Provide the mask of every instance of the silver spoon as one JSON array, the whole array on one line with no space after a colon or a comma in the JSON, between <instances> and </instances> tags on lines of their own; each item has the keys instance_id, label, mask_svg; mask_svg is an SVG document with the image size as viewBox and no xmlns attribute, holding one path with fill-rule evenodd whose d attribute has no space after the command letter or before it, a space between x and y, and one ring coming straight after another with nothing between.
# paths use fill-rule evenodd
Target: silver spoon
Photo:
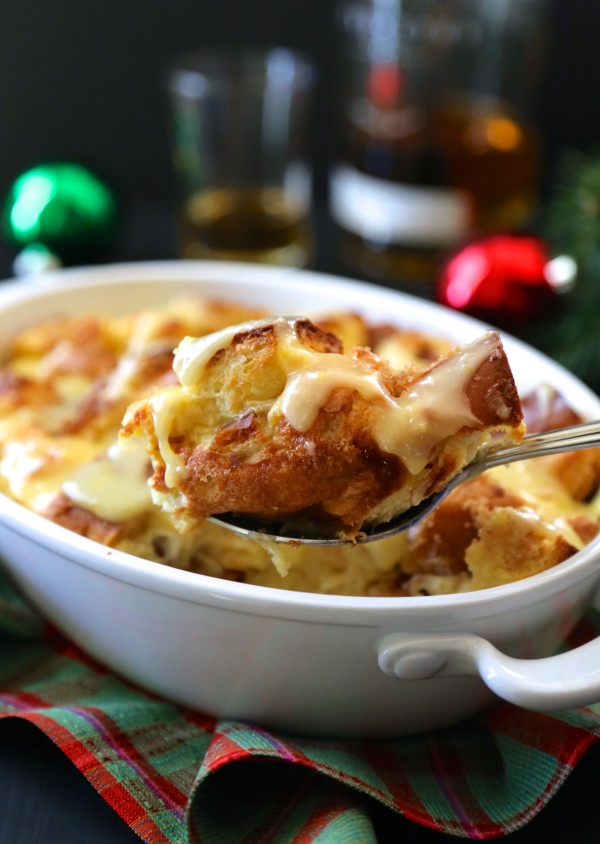
<instances>
[{"instance_id":1,"label":"silver spoon","mask_svg":"<svg viewBox=\"0 0 600 844\"><path fill-rule=\"evenodd\" d=\"M502 465L535 457L575 451L600 445L600 420L538 434L527 434L519 444L483 454L460 471L443 490L432 495L387 523L366 526L359 536L350 539L333 535L329 537L320 535L316 526L314 535L309 529L301 534L292 519L288 524L262 523L257 519L239 514L221 514L209 517L208 521L246 537L258 540L296 545L301 544L321 546L334 546L360 544L391 537L417 524L439 506L449 493L462 483L476 477L485 471Z\"/></svg>"}]
</instances>

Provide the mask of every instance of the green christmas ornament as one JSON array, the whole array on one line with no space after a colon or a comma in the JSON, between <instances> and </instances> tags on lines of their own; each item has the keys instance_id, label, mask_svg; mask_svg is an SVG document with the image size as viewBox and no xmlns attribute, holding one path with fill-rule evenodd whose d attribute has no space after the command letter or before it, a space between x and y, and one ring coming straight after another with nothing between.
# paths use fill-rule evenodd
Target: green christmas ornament
<instances>
[{"instance_id":1,"label":"green christmas ornament","mask_svg":"<svg viewBox=\"0 0 600 844\"><path fill-rule=\"evenodd\" d=\"M45 248L65 265L96 260L108 251L113 244L118 233L119 221L118 205L114 192L96 175L87 168L77 163L57 162L38 165L21 174L14 182L5 201L2 216L2 232L9 244L18 250L34 247Z\"/></svg>"}]
</instances>

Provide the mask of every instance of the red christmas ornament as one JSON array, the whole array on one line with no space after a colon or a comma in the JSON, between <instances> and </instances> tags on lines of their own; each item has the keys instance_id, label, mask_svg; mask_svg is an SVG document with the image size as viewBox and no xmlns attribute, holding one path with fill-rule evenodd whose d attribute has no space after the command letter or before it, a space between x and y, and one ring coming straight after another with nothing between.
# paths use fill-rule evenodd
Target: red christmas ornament
<instances>
[{"instance_id":1,"label":"red christmas ornament","mask_svg":"<svg viewBox=\"0 0 600 844\"><path fill-rule=\"evenodd\" d=\"M499 325L521 323L542 313L554 302L557 292L572 281L572 265L567 258L551 259L546 245L539 238L520 236L500 235L491 237L469 244L454 255L443 268L437 287L437 300L445 305ZM563 260L563 265L557 265L556 260Z\"/></svg>"}]
</instances>

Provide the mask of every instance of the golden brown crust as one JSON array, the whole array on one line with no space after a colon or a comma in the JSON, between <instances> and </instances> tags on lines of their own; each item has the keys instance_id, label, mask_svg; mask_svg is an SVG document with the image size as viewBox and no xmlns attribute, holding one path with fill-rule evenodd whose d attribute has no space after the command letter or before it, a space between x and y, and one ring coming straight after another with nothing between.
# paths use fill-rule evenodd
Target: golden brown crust
<instances>
[{"instance_id":1,"label":"golden brown crust","mask_svg":"<svg viewBox=\"0 0 600 844\"><path fill-rule=\"evenodd\" d=\"M600 532L600 522L599 518L593 518L584 514L579 514L567 518L568 523L585 544L593 540Z\"/></svg>"},{"instance_id":2,"label":"golden brown crust","mask_svg":"<svg viewBox=\"0 0 600 844\"><path fill-rule=\"evenodd\" d=\"M377 325L370 328L366 345L389 362L393 369L397 369L409 366L424 368L431 365L452 350L453 346L447 339L422 332L405 329L400 330L396 327L388 325Z\"/></svg>"},{"instance_id":3,"label":"golden brown crust","mask_svg":"<svg viewBox=\"0 0 600 844\"><path fill-rule=\"evenodd\" d=\"M522 423L523 417L520 400L511 370L504 350L499 343L488 358L483 362L467 385L466 392L473 412L484 426L492 427L502 424L516 428Z\"/></svg>"},{"instance_id":4,"label":"golden brown crust","mask_svg":"<svg viewBox=\"0 0 600 844\"><path fill-rule=\"evenodd\" d=\"M574 500L584 502L593 498L600 488L600 449L592 448L543 458L553 474ZM528 432L535 433L559 429L578 424L584 421L581 415L570 406L563 395L549 385L542 385L522 398L522 406Z\"/></svg>"},{"instance_id":5,"label":"golden brown crust","mask_svg":"<svg viewBox=\"0 0 600 844\"><path fill-rule=\"evenodd\" d=\"M458 574L466 571L465 557L468 548L478 536L480 530L494 509L501 507L521 508L526 502L523 498L503 488L486 474L461 485L425 520L409 532L410 547L408 571L440 575Z\"/></svg>"},{"instance_id":6,"label":"golden brown crust","mask_svg":"<svg viewBox=\"0 0 600 844\"><path fill-rule=\"evenodd\" d=\"M477 590L514 582L547 570L564 561L578 550L558 533L552 531L537 515L507 507L497 507L480 527L478 537L466 551L466 562L472 578L470 587Z\"/></svg>"},{"instance_id":7,"label":"golden brown crust","mask_svg":"<svg viewBox=\"0 0 600 844\"><path fill-rule=\"evenodd\" d=\"M319 519L329 517L343 525L354 525L360 522L364 513L392 491L405 471L397 457L384 454L367 436L362 442L354 431L349 435L342 431L338 443L330 441L326 431L316 429L311 436L309 454L306 437L299 435L288 423L281 423L269 442L264 442L263 434L251 418L245 417L243 430L237 422L217 434L210 448L194 448L187 464L187 472L181 487L189 503L189 514L199 522L210 512L220 513L230 511L246 512L265 519L272 518L275 513L280 517L301 512ZM236 444L242 440L245 447L250 441L261 457L250 462L238 462Z\"/></svg>"},{"instance_id":8,"label":"golden brown crust","mask_svg":"<svg viewBox=\"0 0 600 844\"><path fill-rule=\"evenodd\" d=\"M60 493L50 503L44 515L58 524L78 534L106 545L114 545L123 531L123 526L99 518L89 511L73 503L64 493Z\"/></svg>"},{"instance_id":9,"label":"golden brown crust","mask_svg":"<svg viewBox=\"0 0 600 844\"><path fill-rule=\"evenodd\" d=\"M34 355L44 357L44 370L46 375L78 374L94 379L103 377L113 369L122 350L117 339L111 332L103 318L86 315L81 317L64 318L50 321L20 333L13 345L13 353Z\"/></svg>"},{"instance_id":10,"label":"golden brown crust","mask_svg":"<svg viewBox=\"0 0 600 844\"><path fill-rule=\"evenodd\" d=\"M545 458L555 476L560 479L561 484L573 499L581 502L590 501L598 492L600 485L600 449L594 448Z\"/></svg>"},{"instance_id":11,"label":"golden brown crust","mask_svg":"<svg viewBox=\"0 0 600 844\"><path fill-rule=\"evenodd\" d=\"M537 389L533 390L522 398L522 408L528 432L535 433L562 428L577 424L583 421L582 417L570 406L563 395L549 385L540 385Z\"/></svg>"},{"instance_id":12,"label":"golden brown crust","mask_svg":"<svg viewBox=\"0 0 600 844\"><path fill-rule=\"evenodd\" d=\"M41 406L56 401L57 397L54 385L49 381L40 381L24 376L16 374L4 368L0 373L0 409L5 412L21 407L29 408Z\"/></svg>"},{"instance_id":13,"label":"golden brown crust","mask_svg":"<svg viewBox=\"0 0 600 844\"><path fill-rule=\"evenodd\" d=\"M356 346L371 346L371 328L361 315L351 312L342 312L321 317L314 320L314 324L320 329L335 336L341 344L341 351L348 352Z\"/></svg>"}]
</instances>

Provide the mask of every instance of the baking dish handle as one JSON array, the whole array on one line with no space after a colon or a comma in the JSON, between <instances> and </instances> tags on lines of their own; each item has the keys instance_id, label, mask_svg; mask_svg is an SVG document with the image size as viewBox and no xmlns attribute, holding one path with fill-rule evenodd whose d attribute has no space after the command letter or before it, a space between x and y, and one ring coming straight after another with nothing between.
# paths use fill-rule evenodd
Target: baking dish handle
<instances>
[{"instance_id":1,"label":"baking dish handle","mask_svg":"<svg viewBox=\"0 0 600 844\"><path fill-rule=\"evenodd\" d=\"M541 659L520 659L507 656L482 637L471 634L458 635L438 634L394 633L386 636L379 642L378 657L379 666L386 674L408 680L416 680L437 677L479 676L498 697L525 708L537 711L553 711L588 705L600 701L600 637L565 653Z\"/></svg>"}]
</instances>

